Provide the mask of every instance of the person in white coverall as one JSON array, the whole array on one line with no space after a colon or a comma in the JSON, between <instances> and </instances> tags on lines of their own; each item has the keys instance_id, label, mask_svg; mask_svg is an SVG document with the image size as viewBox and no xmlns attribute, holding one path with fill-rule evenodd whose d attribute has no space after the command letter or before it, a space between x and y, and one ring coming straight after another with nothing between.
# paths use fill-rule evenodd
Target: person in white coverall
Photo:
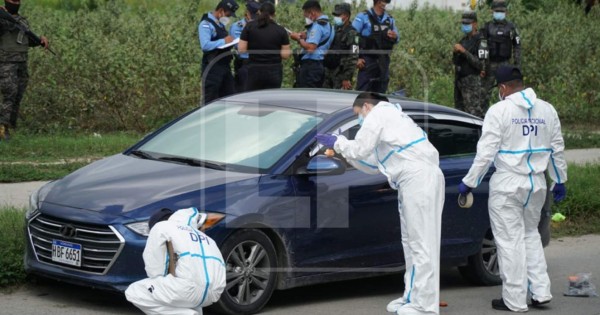
<instances>
[{"instance_id":1,"label":"person in white coverall","mask_svg":"<svg viewBox=\"0 0 600 315\"><path fill-rule=\"evenodd\" d=\"M215 242L197 228L199 213L196 208L188 208L173 212L165 208L151 217L149 224L151 228L143 255L146 270L148 278L132 283L127 289L125 293L127 299L146 314L179 315L202 315L202 308L218 301L226 285L226 271L222 255ZM169 259L176 259L175 268L175 275L168 273ZM167 242L171 243L176 257L168 257ZM160 221L153 226L155 221Z\"/></svg>"},{"instance_id":2,"label":"person in white coverall","mask_svg":"<svg viewBox=\"0 0 600 315\"><path fill-rule=\"evenodd\" d=\"M441 231L441 220L445 191L445 179L439 167L439 153L428 140L424 131L407 115L403 111L399 104L392 104L383 96L369 91L359 94L353 105L354 112L359 115L359 121L362 125L353 141L341 136L318 134L316 138L318 142L338 152L358 169L370 173L383 173L388 179L390 186L398 191L398 205L406 270L404 279L405 289L402 297L389 303L386 310L400 314L439 314L439 275Z\"/></svg>"},{"instance_id":3,"label":"person in white coverall","mask_svg":"<svg viewBox=\"0 0 600 315\"><path fill-rule=\"evenodd\" d=\"M566 196L567 166L564 156L564 145L559 118L552 105L538 98L532 88L524 88L521 71L516 67L508 65L499 67L496 76L501 101L493 105L485 115L481 137L478 143L476 157L468 173L459 186L459 193L465 194L478 185L493 161L496 169L490 181L488 206L492 230L498 250L500 274L503 283L502 290L502 298L493 300L492 305L493 309L520 312L528 311L527 298L528 289L531 294L531 305L536 306L548 303L552 298L546 262L538 226L547 191L544 173L547 169L551 178L555 184L553 190L555 202L559 202Z\"/></svg>"}]
</instances>

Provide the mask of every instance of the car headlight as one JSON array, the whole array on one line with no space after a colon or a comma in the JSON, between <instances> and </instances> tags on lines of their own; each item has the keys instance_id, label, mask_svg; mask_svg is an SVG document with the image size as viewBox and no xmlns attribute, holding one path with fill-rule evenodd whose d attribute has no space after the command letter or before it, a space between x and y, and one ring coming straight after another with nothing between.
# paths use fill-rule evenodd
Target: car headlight
<instances>
[{"instance_id":1,"label":"car headlight","mask_svg":"<svg viewBox=\"0 0 600 315\"><path fill-rule=\"evenodd\" d=\"M148 224L148 220L142 221L126 224L126 227L138 234L147 237L149 234L150 229ZM225 216L224 214L216 213L206 213L207 217L203 225L197 228L204 231L212 227L222 220Z\"/></svg>"},{"instance_id":2,"label":"car headlight","mask_svg":"<svg viewBox=\"0 0 600 315\"><path fill-rule=\"evenodd\" d=\"M31 218L38 212L39 208L39 195L40 189L39 189L35 191L30 195L29 204L29 205L25 214L25 216L27 220Z\"/></svg>"},{"instance_id":3,"label":"car headlight","mask_svg":"<svg viewBox=\"0 0 600 315\"><path fill-rule=\"evenodd\" d=\"M147 237L149 234L149 230L148 221L142 221L138 222L132 223L126 225L127 228L140 235L145 236Z\"/></svg>"}]
</instances>

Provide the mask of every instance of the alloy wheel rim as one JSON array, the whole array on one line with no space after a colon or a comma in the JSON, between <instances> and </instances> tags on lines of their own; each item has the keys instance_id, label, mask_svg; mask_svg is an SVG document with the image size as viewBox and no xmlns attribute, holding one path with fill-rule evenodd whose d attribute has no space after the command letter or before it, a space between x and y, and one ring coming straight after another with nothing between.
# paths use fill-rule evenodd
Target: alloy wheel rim
<instances>
[{"instance_id":1,"label":"alloy wheel rim","mask_svg":"<svg viewBox=\"0 0 600 315\"><path fill-rule=\"evenodd\" d=\"M486 270L489 273L496 276L499 276L499 269L497 249L493 236L487 236L483 239L481 252L482 254L482 260Z\"/></svg>"},{"instance_id":2,"label":"alloy wheel rim","mask_svg":"<svg viewBox=\"0 0 600 315\"><path fill-rule=\"evenodd\" d=\"M258 243L253 241L246 241L237 245L231 252L226 260L226 280L227 282L225 290L226 294L237 304L242 305L249 305L255 302L262 297L271 277L270 270L270 260L264 247Z\"/></svg>"}]
</instances>

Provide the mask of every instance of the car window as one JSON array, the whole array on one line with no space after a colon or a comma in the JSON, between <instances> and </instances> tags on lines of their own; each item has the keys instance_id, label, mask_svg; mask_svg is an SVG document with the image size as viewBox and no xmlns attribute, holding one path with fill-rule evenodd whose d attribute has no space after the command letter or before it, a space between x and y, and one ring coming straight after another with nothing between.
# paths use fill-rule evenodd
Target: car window
<instances>
[{"instance_id":1,"label":"car window","mask_svg":"<svg viewBox=\"0 0 600 315\"><path fill-rule=\"evenodd\" d=\"M481 132L481 128L480 126L468 124L460 122L450 121L435 121L429 120L426 124L422 121L416 120L417 124L428 134L428 139L438 151L441 157L445 157L470 154L475 154L477 149L477 145Z\"/></svg>"},{"instance_id":2,"label":"car window","mask_svg":"<svg viewBox=\"0 0 600 315\"><path fill-rule=\"evenodd\" d=\"M165 155L188 158L224 164L238 170L251 169L268 170L303 137L323 119L312 112L294 110L287 108L254 104L222 103L218 102L202 108L192 113L161 132L138 149L149 152Z\"/></svg>"}]
</instances>

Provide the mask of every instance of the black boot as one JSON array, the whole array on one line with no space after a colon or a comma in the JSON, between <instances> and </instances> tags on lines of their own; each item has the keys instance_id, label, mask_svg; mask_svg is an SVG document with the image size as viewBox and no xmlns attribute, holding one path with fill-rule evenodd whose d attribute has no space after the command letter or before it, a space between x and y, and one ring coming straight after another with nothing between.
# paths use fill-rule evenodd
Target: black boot
<instances>
[{"instance_id":1,"label":"black boot","mask_svg":"<svg viewBox=\"0 0 600 315\"><path fill-rule=\"evenodd\" d=\"M531 305L534 307L538 307L545 304L548 304L551 300L540 302L532 298L531 301Z\"/></svg>"},{"instance_id":2,"label":"black boot","mask_svg":"<svg viewBox=\"0 0 600 315\"><path fill-rule=\"evenodd\" d=\"M512 311L506 305L502 298L500 299L496 299L492 300L492 308L496 310L508 311Z\"/></svg>"}]
</instances>

